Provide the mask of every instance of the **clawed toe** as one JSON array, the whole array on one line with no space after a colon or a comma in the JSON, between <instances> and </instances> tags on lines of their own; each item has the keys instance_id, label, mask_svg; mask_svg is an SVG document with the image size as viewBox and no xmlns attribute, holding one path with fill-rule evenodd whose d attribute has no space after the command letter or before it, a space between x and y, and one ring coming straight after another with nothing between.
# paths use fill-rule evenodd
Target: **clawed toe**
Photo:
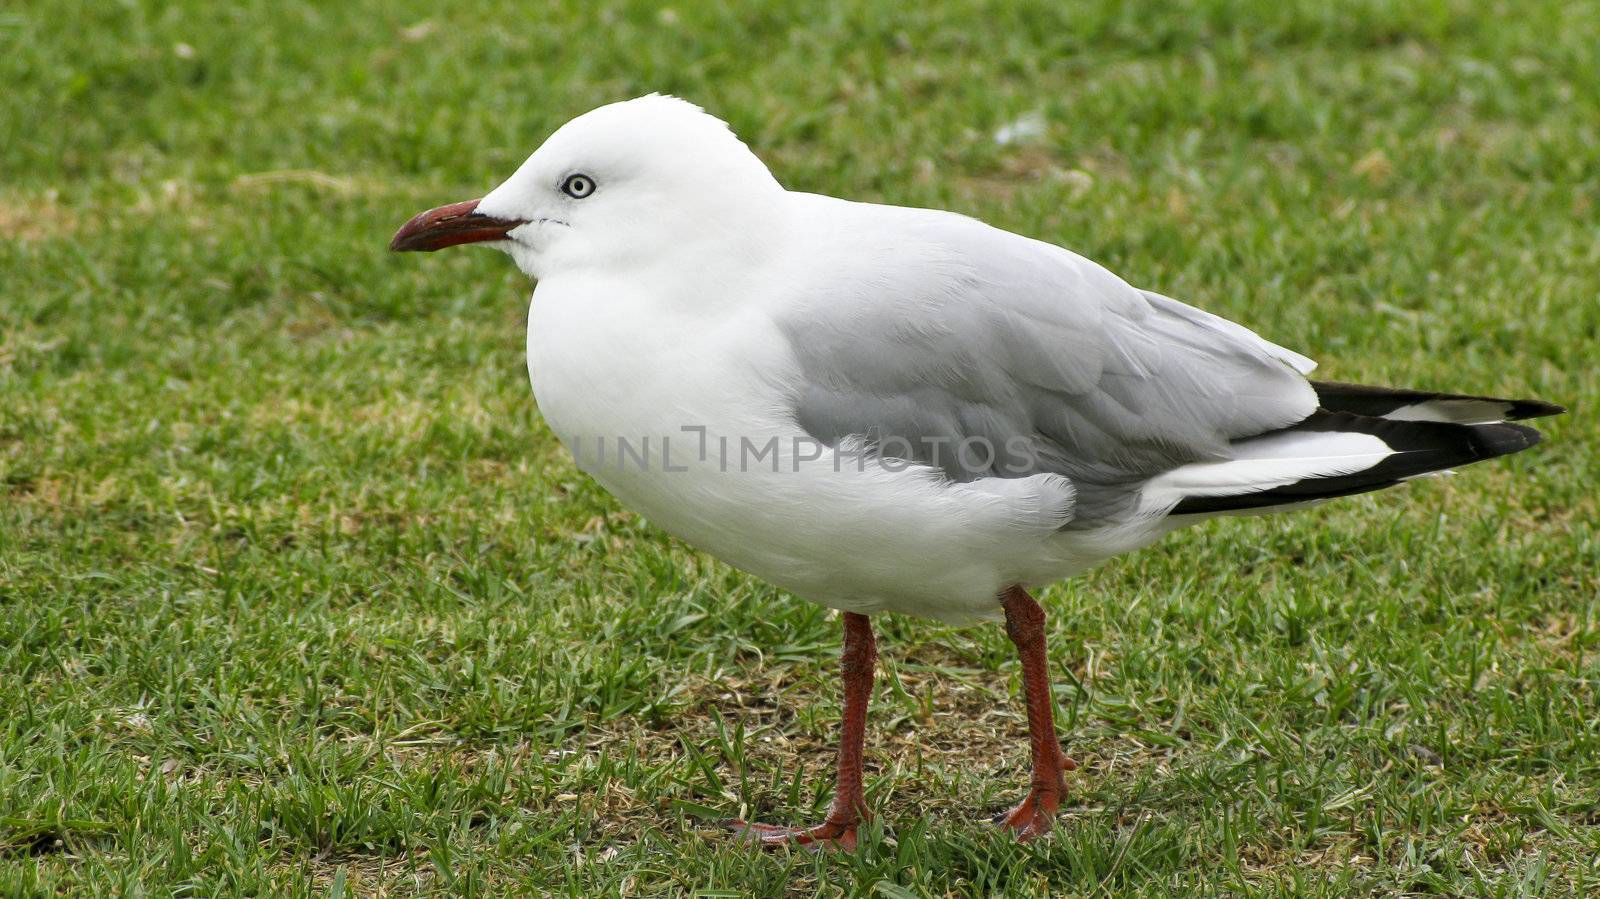
<instances>
[{"instance_id":1,"label":"clawed toe","mask_svg":"<svg viewBox=\"0 0 1600 899\"><path fill-rule=\"evenodd\" d=\"M737 818L724 823L726 827L742 838L756 842L766 848L776 848L782 846L798 846L813 851L833 850L854 851L857 846L857 828L856 824L826 821L812 827L792 827L749 822Z\"/></svg>"},{"instance_id":2,"label":"clawed toe","mask_svg":"<svg viewBox=\"0 0 1600 899\"><path fill-rule=\"evenodd\" d=\"M1060 803L1061 792L1041 790L1036 788L1013 808L994 817L994 823L1012 832L1019 841L1026 842L1046 834L1052 829L1054 819Z\"/></svg>"}]
</instances>

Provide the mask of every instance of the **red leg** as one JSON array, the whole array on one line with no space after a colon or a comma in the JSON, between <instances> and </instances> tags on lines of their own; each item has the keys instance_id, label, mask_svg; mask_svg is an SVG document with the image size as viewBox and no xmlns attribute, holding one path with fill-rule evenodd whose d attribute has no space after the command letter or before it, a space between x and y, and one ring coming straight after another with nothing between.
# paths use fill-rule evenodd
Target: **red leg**
<instances>
[{"instance_id":1,"label":"red leg","mask_svg":"<svg viewBox=\"0 0 1600 899\"><path fill-rule=\"evenodd\" d=\"M1012 830L1020 840L1027 841L1048 832L1066 788L1064 773L1078 767L1062 750L1055 731L1050 684L1044 644L1045 612L1021 586L1012 586L1000 595L1000 600L1005 612L1007 633L1017 648L1022 663L1024 691L1030 735L1032 770L1030 792L1024 800L1008 812L997 817L995 822Z\"/></svg>"},{"instance_id":2,"label":"red leg","mask_svg":"<svg viewBox=\"0 0 1600 899\"><path fill-rule=\"evenodd\" d=\"M823 823L810 827L790 827L746 822L738 819L728 822L728 826L741 835L767 846L798 845L813 849L830 848L853 850L856 846L858 824L867 817L863 785L863 746L867 709L871 693L876 651L870 620L864 615L848 612L843 614L844 636L842 667L844 691L842 725L837 767L836 794Z\"/></svg>"}]
</instances>

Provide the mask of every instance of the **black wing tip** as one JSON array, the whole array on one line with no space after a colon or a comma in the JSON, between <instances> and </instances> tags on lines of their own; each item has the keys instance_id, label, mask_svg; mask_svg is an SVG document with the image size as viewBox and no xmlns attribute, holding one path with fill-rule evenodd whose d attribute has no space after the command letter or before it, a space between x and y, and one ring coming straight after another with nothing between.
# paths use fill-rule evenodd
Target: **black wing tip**
<instances>
[{"instance_id":1,"label":"black wing tip","mask_svg":"<svg viewBox=\"0 0 1600 899\"><path fill-rule=\"evenodd\" d=\"M1511 409L1508 415L1508 420L1520 420L1552 416L1564 414L1568 411L1565 406L1537 399L1513 399L1508 401L1511 405Z\"/></svg>"},{"instance_id":2,"label":"black wing tip","mask_svg":"<svg viewBox=\"0 0 1600 899\"><path fill-rule=\"evenodd\" d=\"M1505 407L1504 420L1510 421L1558 415L1568 411L1564 406L1533 398L1506 398L1467 394L1460 394L1334 381L1315 381L1310 382L1318 395L1320 405L1332 412L1343 412L1372 417L1382 417L1403 407L1438 401L1447 402L1461 401L1499 404Z\"/></svg>"},{"instance_id":3,"label":"black wing tip","mask_svg":"<svg viewBox=\"0 0 1600 899\"><path fill-rule=\"evenodd\" d=\"M1380 437L1395 452L1370 469L1346 475L1307 479L1264 491L1244 494L1184 497L1168 514L1174 515L1227 513L1253 510L1270 511L1275 507L1292 506L1388 488L1418 476L1520 452L1540 444L1543 434L1531 426L1508 423L1461 424L1444 422L1391 420L1351 413L1320 410L1304 421L1285 430L1368 433Z\"/></svg>"},{"instance_id":4,"label":"black wing tip","mask_svg":"<svg viewBox=\"0 0 1600 899\"><path fill-rule=\"evenodd\" d=\"M1519 452L1530 448L1540 443L1542 439L1541 432L1532 427L1518 424L1503 423L1499 424L1470 425L1477 443L1484 451L1482 458L1491 458Z\"/></svg>"}]
</instances>

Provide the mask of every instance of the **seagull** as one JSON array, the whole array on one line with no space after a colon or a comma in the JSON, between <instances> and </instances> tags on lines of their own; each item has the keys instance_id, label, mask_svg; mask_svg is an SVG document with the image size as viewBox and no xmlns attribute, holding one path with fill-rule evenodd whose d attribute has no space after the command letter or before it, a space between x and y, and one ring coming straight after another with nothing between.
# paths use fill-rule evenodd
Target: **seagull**
<instances>
[{"instance_id":1,"label":"seagull","mask_svg":"<svg viewBox=\"0 0 1600 899\"><path fill-rule=\"evenodd\" d=\"M869 811L863 791L863 741L877 650L869 615L888 611L959 623L1001 618L1020 658L1033 773L1024 798L995 821L1025 841L1049 832L1076 763L1064 753L1055 728L1044 641L1046 613L1029 593L1210 517L1291 510L1531 448L1540 433L1511 421L1564 412L1552 403L1309 380L1313 361L1220 317L1131 284L1076 253L950 212L858 202L787 190L725 123L683 99L656 94L599 107L562 125L508 179L483 197L418 213L395 234L390 249L421 252L477 242L503 250L536 284L528 320L527 365L539 411L579 466L624 504L687 543L798 596L842 612L842 721L834 799L821 824L798 827L730 820L730 829L764 845L852 850Z\"/></svg>"}]
</instances>

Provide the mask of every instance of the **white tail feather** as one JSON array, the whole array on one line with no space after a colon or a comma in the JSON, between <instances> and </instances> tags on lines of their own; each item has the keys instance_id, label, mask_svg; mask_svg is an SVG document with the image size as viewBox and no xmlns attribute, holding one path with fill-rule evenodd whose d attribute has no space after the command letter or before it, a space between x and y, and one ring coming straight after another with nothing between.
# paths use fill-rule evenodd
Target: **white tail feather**
<instances>
[{"instance_id":1,"label":"white tail feather","mask_svg":"<svg viewBox=\"0 0 1600 899\"><path fill-rule=\"evenodd\" d=\"M1227 496L1254 493L1288 485L1302 480L1347 475L1373 467L1395 453L1390 446L1374 435L1350 432L1317 432L1289 431L1269 435L1235 445L1233 460L1190 464L1152 478L1144 487L1142 506L1152 509L1169 508L1188 496Z\"/></svg>"}]
</instances>

